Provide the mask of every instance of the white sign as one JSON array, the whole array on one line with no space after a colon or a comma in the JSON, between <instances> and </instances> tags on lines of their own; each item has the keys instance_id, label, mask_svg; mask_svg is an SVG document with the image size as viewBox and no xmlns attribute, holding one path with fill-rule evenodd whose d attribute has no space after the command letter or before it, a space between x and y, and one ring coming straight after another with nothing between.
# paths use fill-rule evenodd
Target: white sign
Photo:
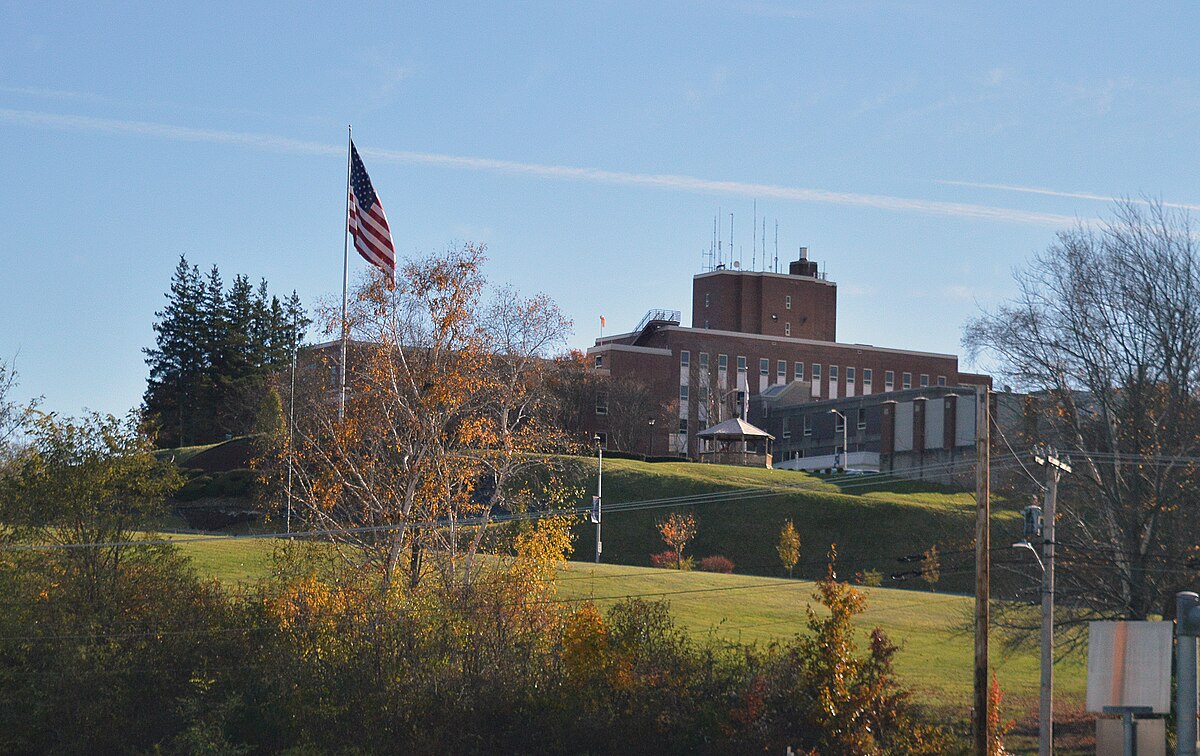
<instances>
[{"instance_id":1,"label":"white sign","mask_svg":"<svg viewBox=\"0 0 1200 756\"><path fill-rule=\"evenodd\" d=\"M1165 621L1089 622L1088 674L1086 708L1088 712L1103 713L1105 706L1149 706L1155 714L1168 714L1171 706L1170 691L1172 648L1172 623Z\"/></svg>"}]
</instances>

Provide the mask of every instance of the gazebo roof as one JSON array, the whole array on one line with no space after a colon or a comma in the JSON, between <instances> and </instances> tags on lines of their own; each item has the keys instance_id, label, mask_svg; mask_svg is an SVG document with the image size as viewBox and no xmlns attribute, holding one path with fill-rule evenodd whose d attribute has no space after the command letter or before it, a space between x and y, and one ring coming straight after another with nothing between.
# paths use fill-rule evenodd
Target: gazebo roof
<instances>
[{"instance_id":1,"label":"gazebo roof","mask_svg":"<svg viewBox=\"0 0 1200 756\"><path fill-rule=\"evenodd\" d=\"M699 432L697 437L704 438L725 439L764 438L774 440L774 436L759 428L739 418L732 418Z\"/></svg>"}]
</instances>

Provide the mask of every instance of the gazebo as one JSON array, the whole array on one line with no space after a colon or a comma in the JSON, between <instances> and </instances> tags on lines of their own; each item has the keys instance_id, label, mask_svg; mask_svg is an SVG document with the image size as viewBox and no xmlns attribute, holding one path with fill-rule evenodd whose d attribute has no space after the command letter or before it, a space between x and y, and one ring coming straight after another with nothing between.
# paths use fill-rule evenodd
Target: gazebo
<instances>
[{"instance_id":1,"label":"gazebo","mask_svg":"<svg viewBox=\"0 0 1200 756\"><path fill-rule=\"evenodd\" d=\"M732 418L697 433L701 446L699 457L702 463L709 463L772 468L771 444L774 440L773 436L765 431L739 418Z\"/></svg>"}]
</instances>

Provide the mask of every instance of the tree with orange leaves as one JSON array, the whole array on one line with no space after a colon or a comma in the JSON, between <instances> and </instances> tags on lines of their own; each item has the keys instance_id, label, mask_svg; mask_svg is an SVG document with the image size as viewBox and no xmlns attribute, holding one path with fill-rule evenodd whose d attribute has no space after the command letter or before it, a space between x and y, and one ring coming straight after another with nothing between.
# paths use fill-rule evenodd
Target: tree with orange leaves
<instances>
[{"instance_id":1,"label":"tree with orange leaves","mask_svg":"<svg viewBox=\"0 0 1200 756\"><path fill-rule=\"evenodd\" d=\"M550 452L562 451L563 442L547 415L541 377L550 356L564 345L569 323L545 296L524 297L504 288L485 304L484 247L468 244L445 254L410 260L401 267L393 290L375 273L352 292L346 318L351 336L344 417L340 419L328 386L309 385L303 411L298 412L290 452L299 501L311 527L327 532L336 543L349 545L379 572L386 591L404 569L413 587L434 567L447 583L461 576L469 586L473 557L480 549L496 508L511 512L556 502L568 494ZM321 315L328 333L341 333L341 310L331 308ZM337 356L318 375L336 376ZM428 565L422 555L437 554Z\"/></svg>"},{"instance_id":2,"label":"tree with orange leaves","mask_svg":"<svg viewBox=\"0 0 1200 756\"><path fill-rule=\"evenodd\" d=\"M666 519L659 522L658 527L664 542L674 550L678 569L683 569L683 559L682 554L685 547L695 536L697 529L696 518L689 513L672 512Z\"/></svg>"}]
</instances>

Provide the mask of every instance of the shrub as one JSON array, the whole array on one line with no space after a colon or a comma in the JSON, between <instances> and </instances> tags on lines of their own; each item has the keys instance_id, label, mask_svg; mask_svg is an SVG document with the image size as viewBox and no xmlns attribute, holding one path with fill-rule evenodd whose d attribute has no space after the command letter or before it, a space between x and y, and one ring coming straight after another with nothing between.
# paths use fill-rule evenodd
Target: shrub
<instances>
[{"instance_id":1,"label":"shrub","mask_svg":"<svg viewBox=\"0 0 1200 756\"><path fill-rule=\"evenodd\" d=\"M650 555L651 566L656 568L665 569L675 569L678 562L678 557L676 552L672 550L668 550L659 553Z\"/></svg>"},{"instance_id":2,"label":"shrub","mask_svg":"<svg viewBox=\"0 0 1200 756\"><path fill-rule=\"evenodd\" d=\"M856 573L857 582L866 587L877 587L881 585L883 580L883 575L878 569L866 569Z\"/></svg>"},{"instance_id":3,"label":"shrub","mask_svg":"<svg viewBox=\"0 0 1200 756\"><path fill-rule=\"evenodd\" d=\"M734 568L734 563L727 557L720 555L714 555L701 559L698 565L698 569L702 571L709 572L729 574L733 572Z\"/></svg>"},{"instance_id":4,"label":"shrub","mask_svg":"<svg viewBox=\"0 0 1200 756\"><path fill-rule=\"evenodd\" d=\"M685 571L692 571L695 567L694 557L685 557L681 560L676 552L672 550L668 550L660 553L650 555L651 566L656 568L665 569L677 569Z\"/></svg>"}]
</instances>

